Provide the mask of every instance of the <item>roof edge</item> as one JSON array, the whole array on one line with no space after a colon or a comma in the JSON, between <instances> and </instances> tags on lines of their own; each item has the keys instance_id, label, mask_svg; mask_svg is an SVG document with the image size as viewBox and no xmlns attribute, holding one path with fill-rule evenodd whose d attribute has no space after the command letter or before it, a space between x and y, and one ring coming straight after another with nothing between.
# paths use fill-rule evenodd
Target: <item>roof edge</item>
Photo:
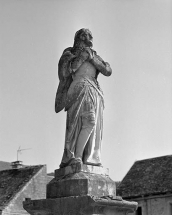
<instances>
[{"instance_id":1,"label":"roof edge","mask_svg":"<svg viewBox=\"0 0 172 215\"><path fill-rule=\"evenodd\" d=\"M10 199L9 198L9 202L7 199L7 203L6 201L3 207L2 205L2 211L13 201L18 197L19 193L21 193L21 192L28 183L30 183L30 180L25 183L23 183L23 184L19 189L16 194L12 195ZM28 168L41 166L40 167L40 169L35 173L31 179L34 179L32 178L36 177L36 175L40 172L42 168L46 168L46 164L42 165L38 165L28 166L21 168L20 167L20 171L22 169ZM12 170L14 170L14 169L10 169L6 171ZM5 171L7 170L3 170Z\"/></svg>"},{"instance_id":2,"label":"roof edge","mask_svg":"<svg viewBox=\"0 0 172 215\"><path fill-rule=\"evenodd\" d=\"M172 153L171 155L166 155L160 156L149 158L142 159L140 160L136 160L134 163L147 160L157 159L165 157L172 157Z\"/></svg>"},{"instance_id":3,"label":"roof edge","mask_svg":"<svg viewBox=\"0 0 172 215\"><path fill-rule=\"evenodd\" d=\"M172 192L158 192L156 193L152 193L141 195L133 196L129 196L125 197L127 196L122 196L122 198L126 199L130 199L145 198L150 197L150 198L160 195L172 195Z\"/></svg>"}]
</instances>

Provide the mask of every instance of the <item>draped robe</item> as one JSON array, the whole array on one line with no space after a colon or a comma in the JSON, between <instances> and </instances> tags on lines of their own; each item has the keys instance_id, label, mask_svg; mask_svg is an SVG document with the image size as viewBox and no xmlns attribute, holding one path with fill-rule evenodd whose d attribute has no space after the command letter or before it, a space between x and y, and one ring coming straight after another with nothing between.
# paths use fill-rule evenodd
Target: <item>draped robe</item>
<instances>
[{"instance_id":1,"label":"draped robe","mask_svg":"<svg viewBox=\"0 0 172 215\"><path fill-rule=\"evenodd\" d=\"M84 122L84 118L85 119L89 120L89 123L93 123L95 125L91 134L86 144L83 154L83 163L99 165L101 164L101 157L100 159L101 151L101 145L103 126L103 109L104 105L102 92L95 78L96 71L90 63L86 62L80 69L80 71L73 75L73 80L68 91L67 98L67 103L66 107L67 113L66 127L65 144L65 148L62 160L62 163L67 163L73 158L75 158L75 152L77 145L77 140L80 132L83 126L87 126L87 122Z\"/></svg>"},{"instance_id":2,"label":"draped robe","mask_svg":"<svg viewBox=\"0 0 172 215\"><path fill-rule=\"evenodd\" d=\"M91 62L84 60L78 69L72 74L72 78L71 83L69 87L66 92L65 98L65 102L64 107L67 112L66 127L65 142L64 151L60 167L63 167L69 165L71 160L75 158L76 151L78 146L78 138L82 129L89 127L90 125L94 125L91 134L88 139L85 145L83 152L82 159L83 163L87 164L96 165L101 165L101 144L103 128L103 113L104 105L103 94L97 81L97 70L108 77L111 73L111 69L108 63L105 63L99 56ZM71 65L69 60L67 68L71 71L70 65ZM58 89L56 97L56 101L58 100L58 91L61 89ZM56 105L57 109L58 107L57 101ZM71 55L69 58L72 59ZM60 90L64 92L65 90ZM62 108L60 106L60 111Z\"/></svg>"}]
</instances>

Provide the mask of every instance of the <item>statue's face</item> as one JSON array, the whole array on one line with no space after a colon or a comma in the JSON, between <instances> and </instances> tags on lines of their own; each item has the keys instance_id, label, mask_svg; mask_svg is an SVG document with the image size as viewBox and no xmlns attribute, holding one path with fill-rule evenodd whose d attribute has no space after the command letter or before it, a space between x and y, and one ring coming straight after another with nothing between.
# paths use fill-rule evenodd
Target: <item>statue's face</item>
<instances>
[{"instance_id":1,"label":"statue's face","mask_svg":"<svg viewBox=\"0 0 172 215\"><path fill-rule=\"evenodd\" d=\"M86 45L86 46L91 47L93 46L93 39L91 31L88 29L80 29L80 30L76 32L75 37L75 41L79 41L79 40L84 42Z\"/></svg>"}]
</instances>

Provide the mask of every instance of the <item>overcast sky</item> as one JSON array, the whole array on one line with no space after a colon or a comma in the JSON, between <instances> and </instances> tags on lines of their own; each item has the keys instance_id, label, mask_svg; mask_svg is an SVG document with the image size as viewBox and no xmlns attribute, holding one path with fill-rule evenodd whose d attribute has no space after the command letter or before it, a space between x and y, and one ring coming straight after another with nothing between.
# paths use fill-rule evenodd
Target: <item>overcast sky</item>
<instances>
[{"instance_id":1,"label":"overcast sky","mask_svg":"<svg viewBox=\"0 0 172 215\"><path fill-rule=\"evenodd\" d=\"M57 114L54 111L54 103L56 91L58 84L57 67L58 61L64 49L72 45L75 32L81 28L88 28L92 31L94 40L94 48L101 57L111 65L113 73L109 78L99 74L99 82L104 92L105 103L104 118L104 126L102 146L102 156L103 166L110 168L110 175L113 180L121 180L134 162L142 159L165 155L172 154L172 16L172 0L39 0L0 0L0 160L10 162L17 159L17 150L20 145L22 149L32 148L23 152L19 156L19 160L28 165L47 164L48 172L51 172L58 168L61 160L64 146L66 113L63 111Z\"/></svg>"}]
</instances>

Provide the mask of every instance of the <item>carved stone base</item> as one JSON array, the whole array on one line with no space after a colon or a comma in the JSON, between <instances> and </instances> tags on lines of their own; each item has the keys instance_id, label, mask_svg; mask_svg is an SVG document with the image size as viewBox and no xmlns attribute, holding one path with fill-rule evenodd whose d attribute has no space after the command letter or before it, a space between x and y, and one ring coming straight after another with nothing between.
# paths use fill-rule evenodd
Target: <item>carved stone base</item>
<instances>
[{"instance_id":1,"label":"carved stone base","mask_svg":"<svg viewBox=\"0 0 172 215\"><path fill-rule=\"evenodd\" d=\"M27 200L23 202L23 206L26 211L32 215L97 215L125 215L131 213L135 211L137 207L137 202L129 202L124 200L120 197L116 196L116 189L115 182L110 179L108 175L108 169L104 169L103 167L92 166L80 164L76 164L61 169L55 170L55 177L47 186L47 199L37 200L25 199Z\"/></svg>"},{"instance_id":2,"label":"carved stone base","mask_svg":"<svg viewBox=\"0 0 172 215\"><path fill-rule=\"evenodd\" d=\"M77 164L57 170L55 170L55 177L47 186L47 198L56 198L60 197L79 196L90 195L99 196L111 196L115 197L116 195L116 186L114 181L109 178L108 174L108 170L101 167L87 165L81 164Z\"/></svg>"},{"instance_id":3,"label":"carved stone base","mask_svg":"<svg viewBox=\"0 0 172 215\"><path fill-rule=\"evenodd\" d=\"M96 215L94 214L101 215L125 215L129 213L131 213L135 211L137 207L137 203L135 202L130 202L120 199L115 199L106 197L103 198L91 196L79 196L74 197L68 197L52 199L36 200L26 200L23 205L25 210L32 215Z\"/></svg>"}]
</instances>

